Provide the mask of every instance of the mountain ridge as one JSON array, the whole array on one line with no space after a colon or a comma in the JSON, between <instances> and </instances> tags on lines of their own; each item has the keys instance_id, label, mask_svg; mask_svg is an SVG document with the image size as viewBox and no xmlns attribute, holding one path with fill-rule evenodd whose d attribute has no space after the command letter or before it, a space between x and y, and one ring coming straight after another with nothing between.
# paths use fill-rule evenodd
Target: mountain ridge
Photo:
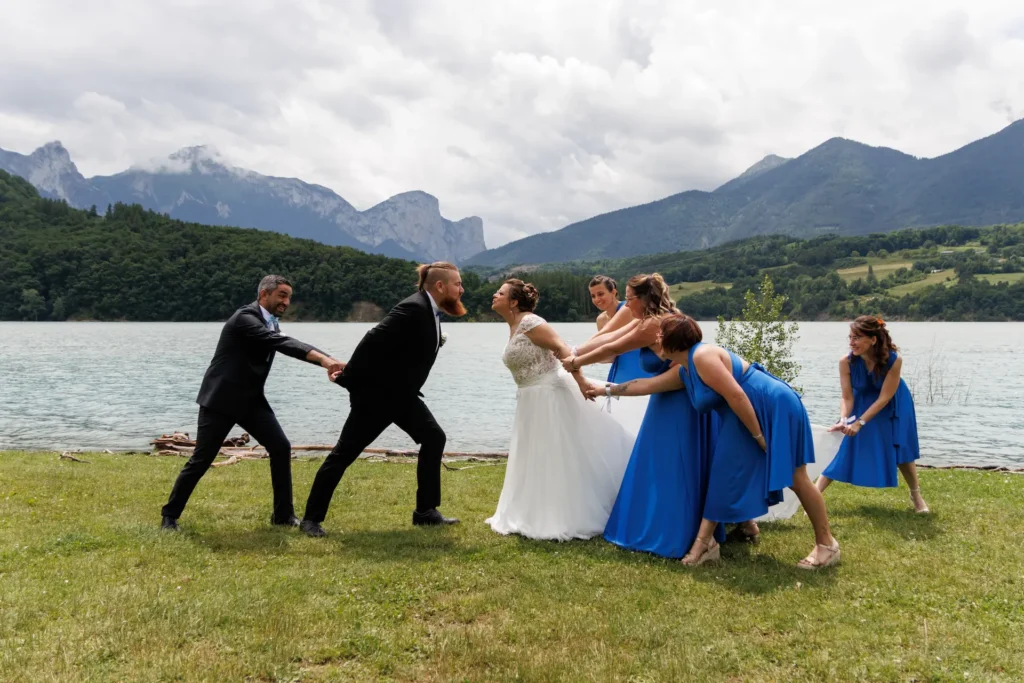
<instances>
[{"instance_id":1,"label":"mountain ridge","mask_svg":"<svg viewBox=\"0 0 1024 683\"><path fill-rule=\"evenodd\" d=\"M213 225L247 227L278 232L335 246L349 246L373 253L419 261L449 260L459 262L485 249L482 218L472 216L453 221L441 215L439 198L419 190L399 193L361 212L330 188L293 178L265 175L229 164L214 147L203 145L184 147L162 159L136 164L116 174L85 178L78 170L64 144L57 140L46 143L27 155L0 149L0 168L27 180L45 197L62 199L78 209L95 205L100 212L115 202L132 203L188 221Z\"/></svg>"},{"instance_id":2,"label":"mountain ridge","mask_svg":"<svg viewBox=\"0 0 1024 683\"><path fill-rule=\"evenodd\" d=\"M1024 122L1019 120L988 136L931 159L918 158L897 150L834 136L793 159L769 156L711 192L693 190L581 220L555 231L530 236L473 256L467 265L497 268L592 259L628 257L665 251L701 249L756 235L782 234L805 238L823 234L858 235L945 224L988 225L1024 220Z\"/></svg>"}]
</instances>

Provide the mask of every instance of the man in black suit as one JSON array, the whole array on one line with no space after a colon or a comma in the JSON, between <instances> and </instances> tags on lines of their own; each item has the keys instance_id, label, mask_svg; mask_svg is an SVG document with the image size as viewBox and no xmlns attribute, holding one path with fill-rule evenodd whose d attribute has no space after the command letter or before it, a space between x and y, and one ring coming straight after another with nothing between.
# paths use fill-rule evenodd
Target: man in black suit
<instances>
[{"instance_id":1,"label":"man in black suit","mask_svg":"<svg viewBox=\"0 0 1024 683\"><path fill-rule=\"evenodd\" d=\"M167 504L162 508L162 529L178 530L177 521L198 482L213 462L230 430L237 424L253 436L268 451L274 500L271 524L297 526L300 522L294 514L290 465L291 453L290 444L264 395L264 385L277 352L327 368L328 375L344 370L344 363L322 353L310 345L280 334L278 319L288 308L292 294L291 282L279 275L268 275L260 282L257 301L238 309L224 325L212 360L205 374L197 399L200 406L195 451L177 477Z\"/></svg>"},{"instance_id":2,"label":"man in black suit","mask_svg":"<svg viewBox=\"0 0 1024 683\"><path fill-rule=\"evenodd\" d=\"M380 323L365 334L342 372L335 373L332 380L349 390L351 408L338 442L319 469L311 489L301 527L310 536L318 537L327 535L321 526L334 492L348 466L391 424L395 424L420 445L417 470L416 507L411 518L414 525L454 524L459 520L445 517L436 509L441 502L440 471L446 436L422 400L420 390L427 378L443 341L439 319L442 312L457 317L467 313L460 299L464 291L458 269L449 262L418 266L419 291L396 305Z\"/></svg>"}]
</instances>

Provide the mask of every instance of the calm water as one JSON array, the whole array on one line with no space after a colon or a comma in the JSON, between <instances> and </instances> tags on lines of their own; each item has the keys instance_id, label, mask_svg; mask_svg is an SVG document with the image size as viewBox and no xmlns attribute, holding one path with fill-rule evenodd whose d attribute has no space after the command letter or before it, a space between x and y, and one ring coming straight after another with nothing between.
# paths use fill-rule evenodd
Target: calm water
<instances>
[{"instance_id":1,"label":"calm water","mask_svg":"<svg viewBox=\"0 0 1024 683\"><path fill-rule=\"evenodd\" d=\"M193 403L222 326L217 323L0 323L0 393L4 407L0 430L0 448L37 449L149 449L148 441L161 433L177 430L195 433L198 407ZM905 353L904 372L916 399L924 462L935 464L1024 464L1024 424L1020 419L1024 398L1024 354L1018 340L1024 338L1024 323L891 323L892 334ZM499 359L509 331L504 324L464 323L445 325L449 338L423 391L430 408L447 433L450 450L506 450L515 407L515 385ZM320 368L279 355L267 384L267 395L292 443L334 443L348 411L347 392L329 382ZM846 346L846 323L802 323L795 351L803 369L798 381L813 423L828 424L837 418L840 398L837 363ZM282 330L345 360L370 324L293 323ZM556 324L557 331L573 344L585 340L596 328L591 324ZM375 445L413 448L411 440L393 427ZM607 365L587 369L590 376L603 378ZM702 323L707 338L714 337L715 323Z\"/></svg>"}]
</instances>

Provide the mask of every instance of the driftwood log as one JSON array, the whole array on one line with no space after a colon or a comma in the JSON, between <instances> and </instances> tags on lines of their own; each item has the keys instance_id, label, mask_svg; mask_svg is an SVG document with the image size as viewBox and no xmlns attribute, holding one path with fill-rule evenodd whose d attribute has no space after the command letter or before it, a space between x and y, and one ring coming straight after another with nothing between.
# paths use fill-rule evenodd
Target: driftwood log
<instances>
[{"instance_id":1,"label":"driftwood log","mask_svg":"<svg viewBox=\"0 0 1024 683\"><path fill-rule=\"evenodd\" d=\"M244 433L239 437L225 439L217 455L226 458L212 464L213 468L236 464L244 460L256 460L268 458L266 450L259 444L245 445L250 442L250 434ZM163 434L149 443L155 447L155 455L167 456L190 457L194 451L195 441L187 433L176 432L169 434ZM507 452L471 452L449 451L442 454L445 460L503 460L507 458ZM389 458L416 458L418 451L410 450L375 448L367 448L361 457L366 458L374 457L385 460ZM309 444L292 445L293 458L297 452L327 452L333 450L333 445Z\"/></svg>"},{"instance_id":2,"label":"driftwood log","mask_svg":"<svg viewBox=\"0 0 1024 683\"><path fill-rule=\"evenodd\" d=\"M90 464L90 461L78 458L69 451L66 451L59 454L58 459L61 460L68 460L73 462L77 462L86 464Z\"/></svg>"}]
</instances>

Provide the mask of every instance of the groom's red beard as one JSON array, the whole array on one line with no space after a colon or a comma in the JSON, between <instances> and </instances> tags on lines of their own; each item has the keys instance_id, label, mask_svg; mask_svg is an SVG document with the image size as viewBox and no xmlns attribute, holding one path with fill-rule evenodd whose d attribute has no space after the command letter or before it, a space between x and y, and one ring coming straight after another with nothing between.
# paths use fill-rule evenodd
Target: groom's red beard
<instances>
[{"instance_id":1,"label":"groom's red beard","mask_svg":"<svg viewBox=\"0 0 1024 683\"><path fill-rule=\"evenodd\" d=\"M449 298L445 298L437 304L440 309L450 316L455 317L461 317L465 315L467 311L460 298L453 297Z\"/></svg>"}]
</instances>

